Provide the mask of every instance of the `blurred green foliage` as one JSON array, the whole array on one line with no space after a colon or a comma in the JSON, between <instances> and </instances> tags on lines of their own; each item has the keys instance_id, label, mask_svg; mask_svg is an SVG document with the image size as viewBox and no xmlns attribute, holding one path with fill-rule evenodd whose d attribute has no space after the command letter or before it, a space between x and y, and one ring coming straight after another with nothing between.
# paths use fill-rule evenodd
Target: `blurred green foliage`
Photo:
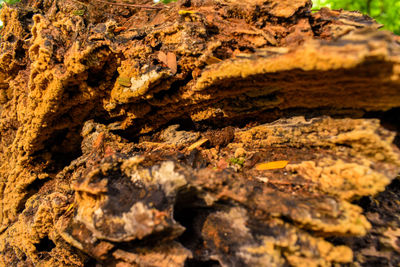
<instances>
[{"instance_id":1,"label":"blurred green foliage","mask_svg":"<svg viewBox=\"0 0 400 267\"><path fill-rule=\"evenodd\" d=\"M400 0L314 0L313 9L318 9L325 6L330 8L335 9L356 10L360 11L365 14L369 15L375 19L380 23L385 25L384 29L386 29L400 35Z\"/></svg>"},{"instance_id":2,"label":"blurred green foliage","mask_svg":"<svg viewBox=\"0 0 400 267\"><path fill-rule=\"evenodd\" d=\"M8 4L14 4L20 2L20 0L0 0L0 7L3 3L4 2Z\"/></svg>"}]
</instances>

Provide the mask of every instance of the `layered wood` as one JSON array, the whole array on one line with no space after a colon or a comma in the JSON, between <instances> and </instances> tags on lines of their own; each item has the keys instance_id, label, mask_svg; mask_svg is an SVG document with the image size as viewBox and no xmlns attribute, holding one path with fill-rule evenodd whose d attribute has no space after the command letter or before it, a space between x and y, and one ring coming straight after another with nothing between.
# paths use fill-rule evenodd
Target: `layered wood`
<instances>
[{"instance_id":1,"label":"layered wood","mask_svg":"<svg viewBox=\"0 0 400 267\"><path fill-rule=\"evenodd\" d=\"M377 30L381 26L361 13L324 9L311 13L311 1L262 1L240 0L180 1L166 5L137 0L138 7L110 4L105 1L60 1L26 0L15 6L3 6L1 13L0 87L0 265L81 266L99 264L106 266L291 266L328 266L354 262L365 266L379 262L395 265L400 263L398 204L400 157L398 146L400 94L400 39L389 32Z\"/></svg>"}]
</instances>

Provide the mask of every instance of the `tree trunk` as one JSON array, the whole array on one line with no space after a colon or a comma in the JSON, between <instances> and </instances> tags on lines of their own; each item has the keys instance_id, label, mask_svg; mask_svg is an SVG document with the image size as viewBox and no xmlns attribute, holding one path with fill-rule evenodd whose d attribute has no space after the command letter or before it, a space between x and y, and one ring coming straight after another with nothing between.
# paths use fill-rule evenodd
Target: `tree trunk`
<instances>
[{"instance_id":1,"label":"tree trunk","mask_svg":"<svg viewBox=\"0 0 400 267\"><path fill-rule=\"evenodd\" d=\"M328 266L353 262L365 266L381 263L394 266L400 264L399 229L400 182L396 179L400 171L399 133L400 81L400 38L386 31L378 31L379 25L374 20L357 12L333 11L325 8L315 13L311 12L311 2L306 0L186 0L166 5L144 1L126 2L62 0L25 0L15 6L3 6L1 16L4 26L1 32L0 72L0 266L98 266L301 266Z\"/></svg>"}]
</instances>

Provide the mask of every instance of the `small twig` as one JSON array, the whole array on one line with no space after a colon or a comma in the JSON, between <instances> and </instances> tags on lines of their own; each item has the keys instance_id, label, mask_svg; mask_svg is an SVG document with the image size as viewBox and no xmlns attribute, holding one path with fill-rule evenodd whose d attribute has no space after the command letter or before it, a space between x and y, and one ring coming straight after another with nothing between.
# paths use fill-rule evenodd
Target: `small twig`
<instances>
[{"instance_id":1,"label":"small twig","mask_svg":"<svg viewBox=\"0 0 400 267\"><path fill-rule=\"evenodd\" d=\"M103 0L93 0L95 1L107 4L114 5L125 6L138 8L151 9L155 9L159 10L163 8L161 7L145 5L133 4L123 3L119 3L111 2Z\"/></svg>"}]
</instances>

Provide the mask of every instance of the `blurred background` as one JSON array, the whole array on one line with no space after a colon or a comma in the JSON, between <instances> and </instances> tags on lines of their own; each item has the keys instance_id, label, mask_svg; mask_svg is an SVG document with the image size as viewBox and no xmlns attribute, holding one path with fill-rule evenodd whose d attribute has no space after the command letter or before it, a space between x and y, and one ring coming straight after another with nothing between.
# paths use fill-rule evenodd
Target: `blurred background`
<instances>
[{"instance_id":1,"label":"blurred background","mask_svg":"<svg viewBox=\"0 0 400 267\"><path fill-rule=\"evenodd\" d=\"M313 0L313 10L317 10L323 7L328 7L332 9L343 9L352 11L357 10L374 18L380 23L385 25L384 28L393 32L400 35L400 0Z\"/></svg>"}]
</instances>

